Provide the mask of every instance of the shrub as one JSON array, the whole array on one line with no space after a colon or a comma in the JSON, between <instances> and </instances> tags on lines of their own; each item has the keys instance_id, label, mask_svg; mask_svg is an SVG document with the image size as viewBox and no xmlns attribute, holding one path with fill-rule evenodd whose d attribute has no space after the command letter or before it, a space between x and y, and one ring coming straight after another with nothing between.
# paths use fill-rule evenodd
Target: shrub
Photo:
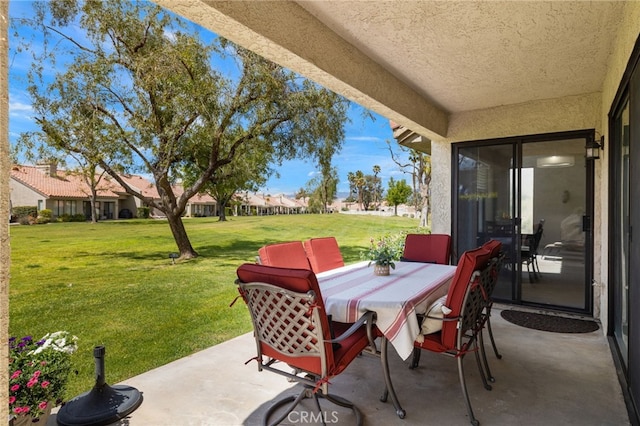
<instances>
[{"instance_id":1,"label":"shrub","mask_svg":"<svg viewBox=\"0 0 640 426\"><path fill-rule=\"evenodd\" d=\"M38 216L36 220L36 223L40 224L44 224L52 222L51 221L52 215L52 211L49 209L43 209L38 212Z\"/></svg>"},{"instance_id":2,"label":"shrub","mask_svg":"<svg viewBox=\"0 0 640 426\"><path fill-rule=\"evenodd\" d=\"M84 222L87 220L84 214L82 213L79 213L72 215L70 221L73 222Z\"/></svg>"},{"instance_id":3,"label":"shrub","mask_svg":"<svg viewBox=\"0 0 640 426\"><path fill-rule=\"evenodd\" d=\"M86 218L84 214L80 213L71 215L67 213L65 213L60 216L59 216L58 220L62 222L85 222Z\"/></svg>"},{"instance_id":4,"label":"shrub","mask_svg":"<svg viewBox=\"0 0 640 426\"><path fill-rule=\"evenodd\" d=\"M140 218L148 219L150 216L150 208L148 207L138 207L137 210L137 217Z\"/></svg>"},{"instance_id":5,"label":"shrub","mask_svg":"<svg viewBox=\"0 0 640 426\"><path fill-rule=\"evenodd\" d=\"M34 222L34 218L36 218L38 214L37 207L35 206L16 206L11 209L11 215L17 221L21 224L29 224Z\"/></svg>"}]
</instances>

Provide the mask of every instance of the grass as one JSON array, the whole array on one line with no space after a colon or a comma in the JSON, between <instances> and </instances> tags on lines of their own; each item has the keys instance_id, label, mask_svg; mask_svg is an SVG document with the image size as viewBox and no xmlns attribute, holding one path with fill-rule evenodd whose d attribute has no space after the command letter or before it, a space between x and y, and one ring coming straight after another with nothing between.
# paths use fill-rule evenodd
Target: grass
<instances>
[{"instance_id":1,"label":"grass","mask_svg":"<svg viewBox=\"0 0 640 426\"><path fill-rule=\"evenodd\" d=\"M107 383L116 383L250 331L250 320L243 302L229 306L236 296L235 270L243 262L254 262L258 248L267 243L331 235L336 236L346 263L360 261L359 253L368 246L369 239L383 234L417 229L418 219L333 214L231 218L226 222L218 222L216 218L185 219L185 224L193 246L201 255L196 259L172 264L168 254L177 251L168 226L164 221L136 220L89 223L60 223L45 225L11 227L10 334L16 336L32 335L37 339L48 332L67 330L79 337L79 349L73 361L78 374L71 378L67 394L68 399L92 388L94 381L93 347L103 344L106 348L105 365Z\"/></svg>"}]
</instances>

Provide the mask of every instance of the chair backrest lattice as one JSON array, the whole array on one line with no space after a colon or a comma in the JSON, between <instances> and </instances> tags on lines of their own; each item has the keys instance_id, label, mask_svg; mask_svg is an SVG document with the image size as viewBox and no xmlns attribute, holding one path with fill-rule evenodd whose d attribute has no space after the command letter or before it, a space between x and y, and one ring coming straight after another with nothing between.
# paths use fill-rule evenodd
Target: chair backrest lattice
<instances>
[{"instance_id":1,"label":"chair backrest lattice","mask_svg":"<svg viewBox=\"0 0 640 426\"><path fill-rule=\"evenodd\" d=\"M322 324L313 312L315 308L315 294L311 291L307 293L299 293L288 291L266 283L249 283L242 286L258 338L263 343L288 356L321 354L323 350L322 339Z\"/></svg>"},{"instance_id":2,"label":"chair backrest lattice","mask_svg":"<svg viewBox=\"0 0 640 426\"><path fill-rule=\"evenodd\" d=\"M489 276L488 271L489 267L485 267L482 271L475 271L472 276L466 293L461 314L461 333L459 333L459 338L460 337L470 330L473 332L477 331L481 313L485 305L484 286L483 281Z\"/></svg>"},{"instance_id":3,"label":"chair backrest lattice","mask_svg":"<svg viewBox=\"0 0 640 426\"><path fill-rule=\"evenodd\" d=\"M487 303L491 303L492 302L491 298L497 284L498 279L504 260L505 256L502 250L502 243L496 240L491 240L481 246L490 252L490 264L482 278L482 283L485 290Z\"/></svg>"},{"instance_id":4,"label":"chair backrest lattice","mask_svg":"<svg viewBox=\"0 0 640 426\"><path fill-rule=\"evenodd\" d=\"M319 377L326 377L328 372L334 367L334 356L331 341L331 333L328 320L315 274L309 269L285 268L245 263L237 269L239 291L247 305L253 323L260 367L266 367L262 362L263 356L281 361L292 367Z\"/></svg>"}]
</instances>

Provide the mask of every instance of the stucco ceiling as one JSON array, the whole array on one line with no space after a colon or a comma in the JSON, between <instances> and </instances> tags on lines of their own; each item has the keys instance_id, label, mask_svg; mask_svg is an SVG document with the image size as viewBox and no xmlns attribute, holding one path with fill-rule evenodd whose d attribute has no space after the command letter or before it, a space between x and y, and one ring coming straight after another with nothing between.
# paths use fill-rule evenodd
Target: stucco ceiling
<instances>
[{"instance_id":1,"label":"stucco ceiling","mask_svg":"<svg viewBox=\"0 0 640 426\"><path fill-rule=\"evenodd\" d=\"M337 1L301 1L297 3L340 36L436 105L450 113L600 91L605 73L605 65L624 6L623 2L548 1L464 2L398 1Z\"/></svg>"},{"instance_id":2,"label":"stucco ceiling","mask_svg":"<svg viewBox=\"0 0 640 426\"><path fill-rule=\"evenodd\" d=\"M625 2L615 1L403 1L361 0L283 1L153 0L159 4L269 59L295 71L431 140L447 138L450 118L454 113L601 92L611 48L614 44L617 27L624 19Z\"/></svg>"}]
</instances>

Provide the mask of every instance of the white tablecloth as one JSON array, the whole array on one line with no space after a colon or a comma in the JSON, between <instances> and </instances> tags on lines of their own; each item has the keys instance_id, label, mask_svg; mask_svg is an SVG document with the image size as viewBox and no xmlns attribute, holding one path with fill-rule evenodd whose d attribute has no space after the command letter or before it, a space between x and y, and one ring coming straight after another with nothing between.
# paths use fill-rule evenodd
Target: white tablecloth
<instances>
[{"instance_id":1,"label":"white tablecloth","mask_svg":"<svg viewBox=\"0 0 640 426\"><path fill-rule=\"evenodd\" d=\"M362 262L317 274L318 280L327 312L334 321L350 323L356 321L365 311L375 311L377 315L377 326L394 347L402 359L406 359L411 355L414 342L420 331L416 314L425 313L429 305L438 298L446 294L456 269L456 266L409 262L396 262L396 267L389 276L374 276L373 266L367 268L368 262Z\"/></svg>"}]
</instances>

